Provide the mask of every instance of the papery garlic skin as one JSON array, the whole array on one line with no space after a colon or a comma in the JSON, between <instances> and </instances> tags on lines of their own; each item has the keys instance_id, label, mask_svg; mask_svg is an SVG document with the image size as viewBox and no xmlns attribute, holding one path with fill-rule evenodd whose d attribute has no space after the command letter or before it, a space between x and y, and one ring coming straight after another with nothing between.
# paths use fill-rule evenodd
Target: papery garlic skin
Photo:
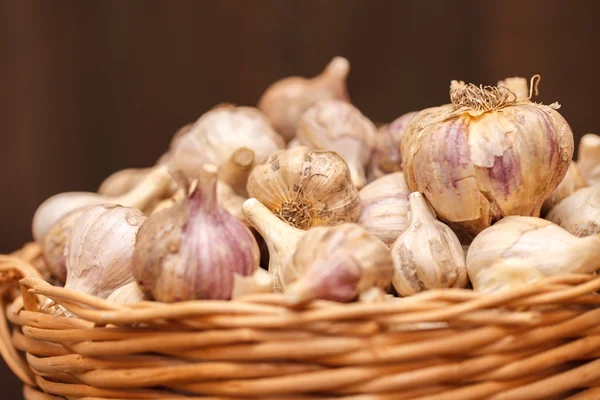
<instances>
[{"instance_id":1,"label":"papery garlic skin","mask_svg":"<svg viewBox=\"0 0 600 400\"><path fill-rule=\"evenodd\" d=\"M197 170L204 164L211 164L221 168L227 164L235 151L243 146L253 151L256 162L260 162L274 152L285 147L285 142L279 134L275 132L263 114L255 108L226 105L212 109L201 116L190 129L177 140L170 152L171 157L169 163L173 170L172 163L176 162L177 168L181 169L190 179L194 179Z\"/></svg>"},{"instance_id":2,"label":"papery garlic skin","mask_svg":"<svg viewBox=\"0 0 600 400\"><path fill-rule=\"evenodd\" d=\"M348 60L342 57L334 57L327 65L321 74L313 78L307 78L295 76L284 78L270 85L265 91L258 103L258 107L267 117L277 132L281 134L287 142L294 138L299 121L306 109L318 101L324 99L337 99L349 102L350 100L346 87L346 82L350 69L350 64Z\"/></svg>"},{"instance_id":3,"label":"papery garlic skin","mask_svg":"<svg viewBox=\"0 0 600 400\"><path fill-rule=\"evenodd\" d=\"M356 224L349 223L331 227L316 227L309 230L300 240L291 262L295 268L296 276L290 276L289 280L293 282L286 291L285 296L287 301L294 304L305 302L314 299L323 299L343 302L352 300L361 293L373 287L385 288L390 283L393 272L393 262L387 246Z\"/></svg>"},{"instance_id":4,"label":"papery garlic skin","mask_svg":"<svg viewBox=\"0 0 600 400\"><path fill-rule=\"evenodd\" d=\"M585 181L577 166L577 163L573 161L570 165L564 178L551 195L545 201L542 208L542 214L544 215L565 198L569 196L578 190L587 186Z\"/></svg>"},{"instance_id":5,"label":"papery garlic skin","mask_svg":"<svg viewBox=\"0 0 600 400\"><path fill-rule=\"evenodd\" d=\"M65 253L67 274L65 288L76 290L105 299L116 289L128 283L133 281L132 268L132 260L137 231L147 218L139 210L125 207L110 205L99 205L91 208L81 215L73 225Z\"/></svg>"},{"instance_id":6,"label":"papery garlic skin","mask_svg":"<svg viewBox=\"0 0 600 400\"><path fill-rule=\"evenodd\" d=\"M32 231L35 241L42 244L46 235L53 225L70 212L85 206L105 204L117 204L123 206L137 208L143 211L150 211L156 203L171 194L173 182L166 166L156 166L135 187L125 194L113 197L100 195L95 193L81 192L68 192L55 195L49 198L40 205L34 215L32 223Z\"/></svg>"},{"instance_id":7,"label":"papery garlic skin","mask_svg":"<svg viewBox=\"0 0 600 400\"><path fill-rule=\"evenodd\" d=\"M292 226L302 229L320 225L334 225L346 222L356 222L360 213L360 199L358 191L351 181L348 167L341 157L335 153L324 151L312 151L306 147L298 147L276 152L261 164L256 166L249 177L247 190L250 196L257 199L280 218Z\"/></svg>"},{"instance_id":8,"label":"papery garlic skin","mask_svg":"<svg viewBox=\"0 0 600 400\"><path fill-rule=\"evenodd\" d=\"M553 223L542 218L519 216L509 216L481 232L473 241L469 248L467 256L467 266L468 274L474 290L482 292L495 292L538 281L546 277L582 273L593 273L600 268L600 235L595 235L579 238Z\"/></svg>"},{"instance_id":9,"label":"papery garlic skin","mask_svg":"<svg viewBox=\"0 0 600 400\"><path fill-rule=\"evenodd\" d=\"M264 205L254 198L250 198L243 205L243 210L247 220L258 232L264 240L267 246L269 255L269 261L268 270L273 282L273 291L277 293L284 291L289 283L294 280L297 275L295 267L291 262L291 258L296 250L299 241L306 231L292 227L278 218Z\"/></svg>"},{"instance_id":10,"label":"papery garlic skin","mask_svg":"<svg viewBox=\"0 0 600 400\"><path fill-rule=\"evenodd\" d=\"M199 172L200 177L197 186L190 195L174 205L150 216L138 233L133 260L133 271L137 282L144 291L158 301L169 302L202 299L231 299L235 273L245 276L252 274L259 265L259 251L257 243L252 234L245 225L218 206L217 197L217 167L205 164ZM185 178L178 174L185 187L185 192L189 191Z\"/></svg>"},{"instance_id":11,"label":"papery garlic skin","mask_svg":"<svg viewBox=\"0 0 600 400\"><path fill-rule=\"evenodd\" d=\"M394 276L392 281L395 289L402 296L408 296L424 290L439 288L464 288L468 283L464 252L460 242L452 230L446 225L436 219L433 211L421 193L415 192L409 195L410 209L410 225L398 238L391 247L391 254L394 261Z\"/></svg>"},{"instance_id":12,"label":"papery garlic skin","mask_svg":"<svg viewBox=\"0 0 600 400\"><path fill-rule=\"evenodd\" d=\"M352 181L359 189L366 184L365 168L370 159L374 144L374 138L376 130L375 125L367 118L353 105L344 101L327 99L318 101L304 112L299 122L297 130L297 137L301 144L313 149L334 151L342 157L349 167Z\"/></svg>"},{"instance_id":13,"label":"papery garlic skin","mask_svg":"<svg viewBox=\"0 0 600 400\"><path fill-rule=\"evenodd\" d=\"M396 172L384 176L370 183L361 189L359 193L361 201L361 209L359 218L357 223L362 226L365 230L373 235L389 246L396 240L401 233L405 231L408 226L409 203L408 199L410 192L402 172Z\"/></svg>"},{"instance_id":14,"label":"papery garlic skin","mask_svg":"<svg viewBox=\"0 0 600 400\"><path fill-rule=\"evenodd\" d=\"M592 133L588 133L582 137L579 144L577 161L578 167L586 182L590 186L600 186L600 136Z\"/></svg>"},{"instance_id":15,"label":"papery garlic skin","mask_svg":"<svg viewBox=\"0 0 600 400\"><path fill-rule=\"evenodd\" d=\"M578 190L565 198L552 208L545 218L555 223L575 236L581 237L598 234L600 233L600 186L593 186Z\"/></svg>"},{"instance_id":16,"label":"papery garlic skin","mask_svg":"<svg viewBox=\"0 0 600 400\"><path fill-rule=\"evenodd\" d=\"M409 122L402 144L403 169L409 189L423 193L435 210L438 218L457 230L472 237L504 216L511 215L539 216L543 202L553 192L565 175L573 154L573 136L570 127L561 115L552 107L525 101L518 101L504 88L495 88L496 92L487 93L485 89L475 88L483 93L476 96L469 94L474 88L454 81L451 95L456 103L421 111ZM490 100L489 109L474 109L475 104L483 103L486 107L484 93L496 102Z\"/></svg>"},{"instance_id":17,"label":"papery garlic skin","mask_svg":"<svg viewBox=\"0 0 600 400\"><path fill-rule=\"evenodd\" d=\"M116 172L107 177L101 184L97 193L105 196L119 196L128 192L136 186L151 170L151 168L128 168Z\"/></svg>"},{"instance_id":18,"label":"papery garlic skin","mask_svg":"<svg viewBox=\"0 0 600 400\"><path fill-rule=\"evenodd\" d=\"M108 301L117 304L134 304L146 300L145 295L137 283L134 281L118 288L111 293L106 299Z\"/></svg>"},{"instance_id":19,"label":"papery garlic skin","mask_svg":"<svg viewBox=\"0 0 600 400\"><path fill-rule=\"evenodd\" d=\"M370 164L371 168L372 178L375 179L390 173L402 171L401 145L407 125L418 112L409 112L397 118L390 123L384 125L377 130L374 139L374 146Z\"/></svg>"}]
</instances>

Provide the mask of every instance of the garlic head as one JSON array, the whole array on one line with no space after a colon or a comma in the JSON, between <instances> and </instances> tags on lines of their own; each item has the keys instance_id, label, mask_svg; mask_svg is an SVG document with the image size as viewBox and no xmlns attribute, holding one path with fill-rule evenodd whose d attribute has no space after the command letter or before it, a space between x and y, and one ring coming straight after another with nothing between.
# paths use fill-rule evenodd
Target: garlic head
<instances>
[{"instance_id":1,"label":"garlic head","mask_svg":"<svg viewBox=\"0 0 600 400\"><path fill-rule=\"evenodd\" d=\"M372 176L375 179L390 173L402 171L401 143L407 126L410 121L418 112L409 112L397 118L393 121L380 127L377 131L374 138L374 146L370 164Z\"/></svg>"},{"instance_id":2,"label":"garlic head","mask_svg":"<svg viewBox=\"0 0 600 400\"><path fill-rule=\"evenodd\" d=\"M577 163L582 175L589 186L600 186L600 136L592 133L588 133L581 138L579 145Z\"/></svg>"},{"instance_id":3,"label":"garlic head","mask_svg":"<svg viewBox=\"0 0 600 400\"><path fill-rule=\"evenodd\" d=\"M132 189L150 172L151 168L128 168L116 172L107 177L101 184L97 193L105 196L119 196L128 192Z\"/></svg>"},{"instance_id":4,"label":"garlic head","mask_svg":"<svg viewBox=\"0 0 600 400\"><path fill-rule=\"evenodd\" d=\"M552 208L545 218L555 223L575 236L582 237L600 233L600 186L593 186L578 190L565 198Z\"/></svg>"},{"instance_id":5,"label":"garlic head","mask_svg":"<svg viewBox=\"0 0 600 400\"><path fill-rule=\"evenodd\" d=\"M137 283L134 281L118 288L109 295L106 299L108 301L117 304L132 304L140 302L146 300L145 296L143 292Z\"/></svg>"},{"instance_id":6,"label":"garlic head","mask_svg":"<svg viewBox=\"0 0 600 400\"><path fill-rule=\"evenodd\" d=\"M562 200L578 190L587 186L587 185L582 175L577 166L577 162L572 161L567 171L567 173L563 179L551 195L545 201L542 208L542 214L544 215Z\"/></svg>"}]
</instances>

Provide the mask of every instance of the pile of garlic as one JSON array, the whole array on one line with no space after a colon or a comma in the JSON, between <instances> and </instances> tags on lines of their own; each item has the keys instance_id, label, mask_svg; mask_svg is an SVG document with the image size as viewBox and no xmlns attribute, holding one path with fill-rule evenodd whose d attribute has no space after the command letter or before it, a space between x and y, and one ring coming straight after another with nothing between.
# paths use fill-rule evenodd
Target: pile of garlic
<instances>
[{"instance_id":1,"label":"pile of garlic","mask_svg":"<svg viewBox=\"0 0 600 400\"><path fill-rule=\"evenodd\" d=\"M197 300L226 300L254 293L280 292L290 305L320 299L343 302L373 298L387 300L431 289L468 287L489 293L554 275L595 272L600 266L600 137L588 133L581 141L578 164L571 162L574 148L572 132L554 104L547 106L530 101L538 82L509 77L493 87L451 82L449 104L402 115L379 129L351 103L345 86L350 66L348 60L337 56L314 78L288 77L269 86L256 107L220 104L176 132L168 148L153 167L121 170L108 177L96 193L61 193L48 199L37 209L32 224L34 238L42 245L44 260L56 284L122 304L151 300L166 302Z\"/></svg>"}]
</instances>

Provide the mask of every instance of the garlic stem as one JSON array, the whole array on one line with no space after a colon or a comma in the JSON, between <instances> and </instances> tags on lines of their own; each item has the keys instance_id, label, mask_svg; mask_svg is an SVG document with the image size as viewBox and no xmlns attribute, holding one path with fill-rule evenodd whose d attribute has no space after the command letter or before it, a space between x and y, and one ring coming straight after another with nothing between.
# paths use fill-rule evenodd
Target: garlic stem
<instances>
[{"instance_id":1,"label":"garlic stem","mask_svg":"<svg viewBox=\"0 0 600 400\"><path fill-rule=\"evenodd\" d=\"M241 147L234 152L231 156L228 163L222 166L219 172L219 178L230 186L236 193L245 197L249 197L246 188L248 177L254 165L255 157L254 151L246 147Z\"/></svg>"},{"instance_id":2,"label":"garlic stem","mask_svg":"<svg viewBox=\"0 0 600 400\"><path fill-rule=\"evenodd\" d=\"M193 206L199 206L207 212L214 212L218 207L217 195L218 171L216 166L209 164L205 164L200 169L198 175L198 181L197 186L190 195L191 205L193 214Z\"/></svg>"}]
</instances>

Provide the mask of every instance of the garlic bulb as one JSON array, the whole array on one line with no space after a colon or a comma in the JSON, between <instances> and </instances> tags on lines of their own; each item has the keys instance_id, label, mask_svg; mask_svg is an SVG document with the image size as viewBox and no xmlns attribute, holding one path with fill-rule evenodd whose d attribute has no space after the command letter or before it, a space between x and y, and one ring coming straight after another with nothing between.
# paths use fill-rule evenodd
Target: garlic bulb
<instances>
[{"instance_id":1,"label":"garlic bulb","mask_svg":"<svg viewBox=\"0 0 600 400\"><path fill-rule=\"evenodd\" d=\"M578 238L552 222L535 217L511 216L503 219L480 233L473 241L469 248L467 256L467 266L468 274L474 289L483 292L494 292L539 280L545 277L563 275L574 273L593 273L600 268L600 234Z\"/></svg>"},{"instance_id":2,"label":"garlic bulb","mask_svg":"<svg viewBox=\"0 0 600 400\"><path fill-rule=\"evenodd\" d=\"M498 87L502 86L508 89L515 95L518 100L529 100L529 91L527 79L522 77L508 77L503 80L497 82Z\"/></svg>"},{"instance_id":3,"label":"garlic bulb","mask_svg":"<svg viewBox=\"0 0 600 400\"><path fill-rule=\"evenodd\" d=\"M392 122L384 125L378 129L375 135L373 153L371 157L371 170L374 180L386 174L395 172L402 171L401 143L407 126L410 121L418 112L409 112L399 117Z\"/></svg>"},{"instance_id":4,"label":"garlic bulb","mask_svg":"<svg viewBox=\"0 0 600 400\"><path fill-rule=\"evenodd\" d=\"M134 281L118 288L109 295L106 299L108 301L117 304L132 304L140 302L146 300L145 296L143 292L137 283Z\"/></svg>"},{"instance_id":5,"label":"garlic bulb","mask_svg":"<svg viewBox=\"0 0 600 400\"><path fill-rule=\"evenodd\" d=\"M400 234L407 228L408 224L409 203L408 199L410 192L406 184L404 176L401 172L398 172L386 175L370 183L360 190L361 209L358 224L362 226L365 230L373 235L389 246L393 243Z\"/></svg>"},{"instance_id":6,"label":"garlic bulb","mask_svg":"<svg viewBox=\"0 0 600 400\"><path fill-rule=\"evenodd\" d=\"M98 190L98 194L106 196L118 196L127 193L137 185L151 170L151 168L130 168L118 171L109 176L103 181Z\"/></svg>"},{"instance_id":7,"label":"garlic bulb","mask_svg":"<svg viewBox=\"0 0 600 400\"><path fill-rule=\"evenodd\" d=\"M343 302L351 300L363 292L373 287L385 288L390 283L393 272L393 262L387 246L356 224L347 223L332 227L319 227L311 228L300 240L292 259L293 264L297 275L288 277L293 282L286 291L285 296L287 301L293 304L301 303L313 299L323 299Z\"/></svg>"},{"instance_id":8,"label":"garlic bulb","mask_svg":"<svg viewBox=\"0 0 600 400\"><path fill-rule=\"evenodd\" d=\"M420 111L409 123L402 144L403 169L409 189L423 193L435 210L439 218L457 230L472 237L506 215L539 216L543 202L556 188L566 173L573 154L573 136L569 125L557 111L557 104L549 106L534 103L528 100L520 100L505 87L480 87L453 81L450 92L452 104Z\"/></svg>"},{"instance_id":9,"label":"garlic bulb","mask_svg":"<svg viewBox=\"0 0 600 400\"><path fill-rule=\"evenodd\" d=\"M561 201L546 215L546 219L553 222L574 235L581 237L592 235L600 233L600 186L593 186L578 190Z\"/></svg>"},{"instance_id":10,"label":"garlic bulb","mask_svg":"<svg viewBox=\"0 0 600 400\"><path fill-rule=\"evenodd\" d=\"M298 138L294 138L287 144L287 148L290 149L295 147L299 147L302 146Z\"/></svg>"},{"instance_id":11,"label":"garlic bulb","mask_svg":"<svg viewBox=\"0 0 600 400\"><path fill-rule=\"evenodd\" d=\"M467 273L465 265L465 257L461 243L449 227L436 219L433 211L421 193L416 192L409 194L410 212L410 225L398 238L391 247L395 270L392 282L397 292L402 296L408 296L424 290L439 288L464 288L467 284Z\"/></svg>"},{"instance_id":12,"label":"garlic bulb","mask_svg":"<svg viewBox=\"0 0 600 400\"><path fill-rule=\"evenodd\" d=\"M285 147L284 140L275 132L261 112L251 107L240 107L225 105L211 110L202 115L191 128L176 141L170 151L169 164L177 163L177 169L181 168L186 175L192 179L203 164L212 164L220 168L226 166L237 149L244 147L253 151L256 162L261 162L275 151Z\"/></svg>"},{"instance_id":13,"label":"garlic bulb","mask_svg":"<svg viewBox=\"0 0 600 400\"><path fill-rule=\"evenodd\" d=\"M261 164L255 167L249 177L247 189L250 197L256 198L280 218L292 226L303 229L318 225L332 225L356 221L360 212L360 200L358 191L350 180L350 171L342 158L335 153L323 151L312 151L305 147L298 147L276 152Z\"/></svg>"},{"instance_id":14,"label":"garlic bulb","mask_svg":"<svg viewBox=\"0 0 600 400\"><path fill-rule=\"evenodd\" d=\"M140 211L136 209L112 205L100 205L92 207L79 217L72 228L65 253L67 274L65 288L76 290L105 299L116 289L128 283L133 281L132 268L132 259L136 237L138 230L146 218Z\"/></svg>"},{"instance_id":15,"label":"garlic bulb","mask_svg":"<svg viewBox=\"0 0 600 400\"><path fill-rule=\"evenodd\" d=\"M247 220L258 232L264 240L267 246L269 255L269 261L268 270L273 282L273 290L276 292L282 292L290 282L288 277L296 274L293 266L290 261L300 239L306 232L300 229L295 228L285 223L278 218L266 207L255 198L250 198L243 205L243 210Z\"/></svg>"},{"instance_id":16,"label":"garlic bulb","mask_svg":"<svg viewBox=\"0 0 600 400\"><path fill-rule=\"evenodd\" d=\"M143 211L151 210L156 202L169 195L171 190L172 179L166 166L157 166L132 189L125 194L113 197L100 195L95 193L81 192L70 192L58 194L51 197L39 206L34 215L32 224L33 238L41 244L49 230L64 216L70 212L85 206L103 204L116 204L128 207L138 208Z\"/></svg>"},{"instance_id":17,"label":"garlic bulb","mask_svg":"<svg viewBox=\"0 0 600 400\"><path fill-rule=\"evenodd\" d=\"M349 166L352 181L358 189L366 184L365 168L370 159L373 148L374 137L376 129L374 124L355 107L351 104L340 100L320 100L305 111L300 120L297 130L297 137L301 144L314 149L334 151L340 155Z\"/></svg>"},{"instance_id":18,"label":"garlic bulb","mask_svg":"<svg viewBox=\"0 0 600 400\"><path fill-rule=\"evenodd\" d=\"M346 82L350 67L349 61L342 57L334 57L327 65L321 74L311 79L296 76L284 78L270 85L260 99L257 106L267 117L273 126L288 142L294 138L299 120L304 112L317 101L324 99L337 99L349 102L350 100L346 87Z\"/></svg>"},{"instance_id":19,"label":"garlic bulb","mask_svg":"<svg viewBox=\"0 0 600 400\"><path fill-rule=\"evenodd\" d=\"M197 173L199 179L196 187L191 194L171 207L150 216L138 233L133 260L133 270L135 278L144 292L150 294L158 301L169 302L199 299L227 299L231 298L235 273L245 276L252 274L259 264L259 250L255 239L247 227L217 205L217 168L212 165L204 165ZM184 188L184 193L189 192L189 185L182 173L175 173Z\"/></svg>"},{"instance_id":20,"label":"garlic bulb","mask_svg":"<svg viewBox=\"0 0 600 400\"><path fill-rule=\"evenodd\" d=\"M167 165L171 161L172 157L173 150L176 146L179 140L189 132L193 125L193 123L188 123L176 131L170 142L168 151L161 155L161 157L157 160L156 165Z\"/></svg>"},{"instance_id":21,"label":"garlic bulb","mask_svg":"<svg viewBox=\"0 0 600 400\"><path fill-rule=\"evenodd\" d=\"M590 133L582 137L579 144L577 164L588 186L600 186L600 136Z\"/></svg>"},{"instance_id":22,"label":"garlic bulb","mask_svg":"<svg viewBox=\"0 0 600 400\"><path fill-rule=\"evenodd\" d=\"M569 196L576 191L587 186L585 181L577 166L576 162L572 161L567 171L567 173L561 182L550 196L545 201L542 208L542 214L545 214L563 199Z\"/></svg>"},{"instance_id":23,"label":"garlic bulb","mask_svg":"<svg viewBox=\"0 0 600 400\"><path fill-rule=\"evenodd\" d=\"M219 176L220 180L228 185L238 194L247 198L248 194L246 188L248 177L254 165L255 155L254 151L246 147L242 147L234 151L228 162L221 167L219 171Z\"/></svg>"}]
</instances>

